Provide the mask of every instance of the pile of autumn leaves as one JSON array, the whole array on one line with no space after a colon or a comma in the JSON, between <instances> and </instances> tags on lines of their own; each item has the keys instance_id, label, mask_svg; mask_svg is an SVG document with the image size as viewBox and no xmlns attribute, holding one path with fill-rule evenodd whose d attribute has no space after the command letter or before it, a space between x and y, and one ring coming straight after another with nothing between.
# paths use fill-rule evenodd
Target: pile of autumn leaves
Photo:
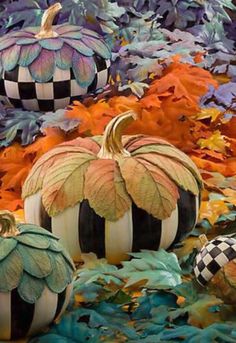
<instances>
[{"instance_id":1,"label":"pile of autumn leaves","mask_svg":"<svg viewBox=\"0 0 236 343\"><path fill-rule=\"evenodd\" d=\"M15 211L21 215L23 206L21 198L21 192L22 186L32 166L40 156L57 144L70 140L78 136L84 137L102 134L106 125L113 117L122 112L132 109L137 113L139 119L127 129L126 134L134 134L141 133L163 137L189 155L200 169L206 181L213 177L212 172L217 172L223 177L234 177L236 168L236 138L236 119L233 115L230 120L225 120L224 113L220 113L217 108L200 108L200 98L207 93L209 86L218 87L220 83L230 81L224 78L216 79L207 71L197 67L182 63L176 58L165 70L162 76L153 80L142 98L138 98L133 95L120 95L102 99L96 102L91 100L84 103L76 102L67 113L67 118L75 118L81 120L78 128L68 133L56 128L46 129L44 137L40 137L31 145L23 148L18 142L0 151L0 208ZM225 196L231 197L236 195L231 193ZM210 184L209 188L214 187Z\"/></svg>"}]
</instances>

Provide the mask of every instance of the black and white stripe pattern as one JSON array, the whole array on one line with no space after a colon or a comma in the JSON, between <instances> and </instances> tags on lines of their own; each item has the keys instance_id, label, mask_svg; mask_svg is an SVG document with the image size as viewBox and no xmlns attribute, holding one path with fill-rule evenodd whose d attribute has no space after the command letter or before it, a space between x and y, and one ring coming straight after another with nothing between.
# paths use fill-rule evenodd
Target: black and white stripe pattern
<instances>
[{"instance_id":1,"label":"black and white stripe pattern","mask_svg":"<svg viewBox=\"0 0 236 343\"><path fill-rule=\"evenodd\" d=\"M75 261L79 261L81 252L85 253L94 252L99 258L106 257L109 262L116 264L123 260L128 260L127 252L136 252L142 249L158 250L160 248L166 249L175 243L181 241L194 227L198 218L199 198L191 193L183 190L179 188L180 196L176 208L172 213L170 217L164 220L159 220L133 204L132 207L122 218L115 222L111 222L104 219L97 215L86 200L74 207L68 208L57 216L50 218L43 207L40 193L37 193L25 199L25 218L28 223L33 223L39 225L52 232L57 236L61 238L61 242L70 253L72 257Z\"/></svg>"},{"instance_id":2,"label":"black and white stripe pattern","mask_svg":"<svg viewBox=\"0 0 236 343\"><path fill-rule=\"evenodd\" d=\"M90 93L94 93L96 90L101 89L108 83L110 64L110 60L106 60L95 54L96 69L93 81L92 82L89 87L82 88L77 82L72 69L62 70L56 67L54 74L52 79L45 83L35 82L31 76L28 68L19 66L9 72L4 70L2 78L0 81L0 95L4 97L13 107L34 111L41 111L45 112L50 111L54 111L58 109L63 109L75 100L79 100L82 96Z\"/></svg>"},{"instance_id":3,"label":"black and white stripe pattern","mask_svg":"<svg viewBox=\"0 0 236 343\"><path fill-rule=\"evenodd\" d=\"M46 286L40 298L33 304L25 302L18 293L17 287L12 292L5 293L0 292L0 340L14 340L35 334L46 327L54 320L60 317L66 308L69 302L72 290L72 283L61 293L58 294L51 292Z\"/></svg>"},{"instance_id":4,"label":"black and white stripe pattern","mask_svg":"<svg viewBox=\"0 0 236 343\"><path fill-rule=\"evenodd\" d=\"M204 246L200 251L196 257L194 267L194 273L198 282L204 287L218 271L226 264L230 261L236 258L236 240L232 238L225 236L218 236L217 238L211 241Z\"/></svg>"}]
</instances>

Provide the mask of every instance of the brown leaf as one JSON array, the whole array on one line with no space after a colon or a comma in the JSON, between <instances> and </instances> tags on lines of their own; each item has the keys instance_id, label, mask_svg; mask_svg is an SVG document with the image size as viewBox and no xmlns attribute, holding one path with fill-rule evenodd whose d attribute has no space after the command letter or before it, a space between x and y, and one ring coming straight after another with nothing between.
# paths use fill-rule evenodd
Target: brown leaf
<instances>
[{"instance_id":1,"label":"brown leaf","mask_svg":"<svg viewBox=\"0 0 236 343\"><path fill-rule=\"evenodd\" d=\"M131 201L129 196L125 188L125 184L122 178L116 161L109 159L100 159L91 162L89 166L85 175L85 185L84 192L85 196L89 201L90 206L94 209L97 214L105 218L110 221L115 221L122 217L128 210L131 205Z\"/></svg>"},{"instance_id":2,"label":"brown leaf","mask_svg":"<svg viewBox=\"0 0 236 343\"><path fill-rule=\"evenodd\" d=\"M47 153L42 156L35 164L31 170L23 186L22 193L22 197L25 198L30 195L35 193L42 188L44 179L49 169L54 165L57 160L64 159L69 154L76 154L85 152L88 153L90 152L86 150L77 146L70 145L66 143L58 146L51 150Z\"/></svg>"},{"instance_id":3,"label":"brown leaf","mask_svg":"<svg viewBox=\"0 0 236 343\"><path fill-rule=\"evenodd\" d=\"M191 172L180 163L177 161L173 159L167 157L152 153L148 153L150 154L142 154L134 156L140 160L144 160L158 167L159 168L179 186L185 190L192 192L195 196L199 194L199 187L195 178Z\"/></svg>"},{"instance_id":4,"label":"brown leaf","mask_svg":"<svg viewBox=\"0 0 236 343\"><path fill-rule=\"evenodd\" d=\"M184 153L178 149L173 146L161 145L155 144L157 145L152 145L144 146L138 149L132 153L132 156L135 156L139 154L155 153L161 155L171 158L179 162L185 167L193 174L201 186L202 184L202 179L200 173L198 169L192 160Z\"/></svg>"},{"instance_id":5,"label":"brown leaf","mask_svg":"<svg viewBox=\"0 0 236 343\"><path fill-rule=\"evenodd\" d=\"M42 196L42 200L45 208L49 215L54 216L68 207L73 206L77 203L84 199L84 175L88 167L90 162L96 158L94 155L85 153L75 154L68 154L54 164L48 171L44 179L43 183Z\"/></svg>"},{"instance_id":6,"label":"brown leaf","mask_svg":"<svg viewBox=\"0 0 236 343\"><path fill-rule=\"evenodd\" d=\"M159 219L164 219L170 216L171 212L175 209L178 196L178 190L176 186L160 169L144 160L137 159L132 157L120 158L119 163L121 173L125 181L126 188L136 205Z\"/></svg>"}]
</instances>

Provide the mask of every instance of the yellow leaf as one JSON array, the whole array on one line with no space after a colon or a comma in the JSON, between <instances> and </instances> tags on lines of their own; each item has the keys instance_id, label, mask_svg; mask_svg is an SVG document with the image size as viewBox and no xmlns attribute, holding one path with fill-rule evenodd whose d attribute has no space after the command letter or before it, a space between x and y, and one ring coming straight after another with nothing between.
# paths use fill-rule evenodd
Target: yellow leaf
<instances>
[{"instance_id":1,"label":"yellow leaf","mask_svg":"<svg viewBox=\"0 0 236 343\"><path fill-rule=\"evenodd\" d=\"M211 200L209 201L202 201L200 209L200 219L208 219L209 222L213 225L217 220L220 215L224 214L229 213L229 209L223 200Z\"/></svg>"},{"instance_id":2,"label":"yellow leaf","mask_svg":"<svg viewBox=\"0 0 236 343\"><path fill-rule=\"evenodd\" d=\"M219 116L221 113L221 111L219 109L215 108L202 108L200 113L198 113L196 117L195 118L195 119L200 120L210 118L212 122L216 120Z\"/></svg>"},{"instance_id":3,"label":"yellow leaf","mask_svg":"<svg viewBox=\"0 0 236 343\"><path fill-rule=\"evenodd\" d=\"M222 133L218 130L217 130L213 132L212 136L208 137L210 138L204 139L202 138L198 140L197 144L202 148L200 149L207 148L216 151L220 152L225 153L225 148L230 146L230 143L226 142L225 138L226 137L220 134Z\"/></svg>"}]
</instances>

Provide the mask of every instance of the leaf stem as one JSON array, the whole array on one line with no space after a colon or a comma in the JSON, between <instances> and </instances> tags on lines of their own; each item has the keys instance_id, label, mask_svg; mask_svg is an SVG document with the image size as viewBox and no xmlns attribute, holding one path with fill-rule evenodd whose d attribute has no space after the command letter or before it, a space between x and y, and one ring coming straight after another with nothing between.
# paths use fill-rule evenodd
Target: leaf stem
<instances>
[{"instance_id":1,"label":"leaf stem","mask_svg":"<svg viewBox=\"0 0 236 343\"><path fill-rule=\"evenodd\" d=\"M53 23L53 21L58 12L62 9L62 7L60 3L56 3L48 8L44 13L42 18L40 32L34 36L39 39L52 38L58 37L58 35L57 33L53 31L52 27Z\"/></svg>"},{"instance_id":2,"label":"leaf stem","mask_svg":"<svg viewBox=\"0 0 236 343\"><path fill-rule=\"evenodd\" d=\"M13 214L9 211L5 210L1 210L0 213L0 236L5 237L13 237L19 234L20 233L16 226L16 222Z\"/></svg>"}]
</instances>

